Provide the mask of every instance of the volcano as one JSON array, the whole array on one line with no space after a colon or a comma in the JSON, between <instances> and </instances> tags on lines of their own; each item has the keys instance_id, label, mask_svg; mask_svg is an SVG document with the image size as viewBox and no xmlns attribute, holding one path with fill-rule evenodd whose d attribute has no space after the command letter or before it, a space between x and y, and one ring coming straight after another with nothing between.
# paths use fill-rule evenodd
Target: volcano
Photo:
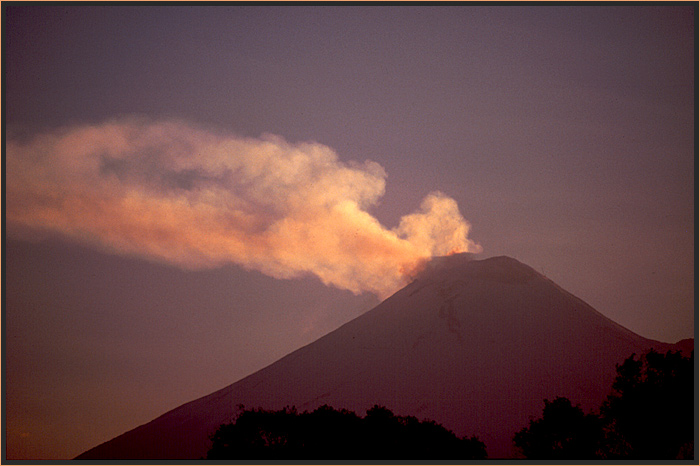
<instances>
[{"instance_id":1,"label":"volcano","mask_svg":"<svg viewBox=\"0 0 700 466\"><path fill-rule=\"evenodd\" d=\"M321 405L350 409L361 415L375 404L386 406L396 414L434 420L461 436L476 435L486 444L490 458L510 458L516 456L511 437L531 420L540 416L545 398L566 397L586 410L596 409L608 394L618 365L631 355L653 348L659 351L692 349L692 339L674 345L646 339L615 323L528 266L506 256L477 260L467 253L433 259L413 282L374 308L314 342L295 351L267 367L216 392L183 405L151 421L81 454L77 459L201 459L212 445L208 437L223 423L233 421L242 404L247 408L279 409L294 405L299 411L312 410Z\"/></svg>"}]
</instances>

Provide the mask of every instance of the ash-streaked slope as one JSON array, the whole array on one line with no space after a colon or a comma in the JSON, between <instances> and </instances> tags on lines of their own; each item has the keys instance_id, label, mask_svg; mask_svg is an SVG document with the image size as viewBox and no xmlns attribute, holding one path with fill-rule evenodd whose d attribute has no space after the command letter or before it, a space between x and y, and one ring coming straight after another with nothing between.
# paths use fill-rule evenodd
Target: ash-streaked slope
<instances>
[{"instance_id":1,"label":"ash-streaked slope","mask_svg":"<svg viewBox=\"0 0 700 466\"><path fill-rule=\"evenodd\" d=\"M467 253L434 259L415 281L360 317L252 375L214 393L181 406L156 419L83 453L77 459L196 459L204 457L210 445L208 436L221 424L233 420L239 405L272 409L295 405L301 411L324 405L354 410L361 415L374 404L385 405L396 413L435 420L460 435L477 435L486 443L490 458L513 457L512 435L541 413L544 398L566 396L586 410L596 408L608 393L615 374L615 365L630 355L653 347L663 352L675 346L646 339L618 325L526 265L506 256L474 261Z\"/></svg>"}]
</instances>

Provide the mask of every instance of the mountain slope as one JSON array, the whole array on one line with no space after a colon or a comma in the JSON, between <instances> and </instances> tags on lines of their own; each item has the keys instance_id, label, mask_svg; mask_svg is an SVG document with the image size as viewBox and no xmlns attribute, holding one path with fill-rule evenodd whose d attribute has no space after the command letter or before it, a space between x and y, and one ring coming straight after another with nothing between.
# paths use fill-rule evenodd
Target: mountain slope
<instances>
[{"instance_id":1,"label":"mountain slope","mask_svg":"<svg viewBox=\"0 0 700 466\"><path fill-rule=\"evenodd\" d=\"M368 312L318 340L294 352L267 367L223 389L174 409L154 420L81 454L77 459L197 459L205 456L210 444L208 437L220 424L233 420L239 405L276 409L293 405L303 412L324 404L361 413L375 404L385 405L396 413L432 419L461 435L477 435L486 443L490 458L513 457L512 436L532 418L540 415L544 397L566 396L586 410L596 408L608 393L615 374L615 366L631 354L653 347L663 352L674 345L648 340L611 321L528 266L506 256L477 261L465 254L434 259L415 281Z\"/></svg>"}]
</instances>

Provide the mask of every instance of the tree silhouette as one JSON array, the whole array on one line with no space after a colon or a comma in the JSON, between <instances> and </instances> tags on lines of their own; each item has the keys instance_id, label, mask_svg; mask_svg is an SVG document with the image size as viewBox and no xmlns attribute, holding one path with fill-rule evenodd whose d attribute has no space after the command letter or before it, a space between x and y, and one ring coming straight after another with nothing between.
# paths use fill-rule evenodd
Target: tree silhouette
<instances>
[{"instance_id":1,"label":"tree silhouette","mask_svg":"<svg viewBox=\"0 0 700 466\"><path fill-rule=\"evenodd\" d=\"M652 350L637 359L634 354L617 367L618 375L613 384L612 392L601 407L601 414L605 423L608 458L651 459L674 459L688 456L692 459L695 434L695 397L693 356L684 357L678 352L659 353Z\"/></svg>"},{"instance_id":2,"label":"tree silhouette","mask_svg":"<svg viewBox=\"0 0 700 466\"><path fill-rule=\"evenodd\" d=\"M272 459L283 457L286 452L297 449L296 440L297 432L290 421L297 414L294 408L285 408L279 411L251 410L240 413L235 423L223 425L211 436L213 445L207 456L208 459L226 459L232 454L242 458L259 458Z\"/></svg>"},{"instance_id":3,"label":"tree silhouette","mask_svg":"<svg viewBox=\"0 0 700 466\"><path fill-rule=\"evenodd\" d=\"M395 416L389 409L376 405L368 410L365 418L358 417L354 412L343 409L339 411L325 405L312 412L298 413L294 407L275 411L268 411L260 409L244 410L239 414L235 422L223 425L211 436L212 446L206 459L466 459L486 459L486 447L477 437L459 438L452 432L433 421L420 421L416 418Z\"/></svg>"},{"instance_id":4,"label":"tree silhouette","mask_svg":"<svg viewBox=\"0 0 700 466\"><path fill-rule=\"evenodd\" d=\"M594 413L586 414L566 398L557 398L551 402L546 399L542 418L532 421L514 436L513 441L527 459L639 459L650 460L693 459L695 431L695 393L693 355L686 357L677 352L659 353L652 350L638 358L633 354L617 367L617 376L613 383L611 392L600 408L600 415Z\"/></svg>"},{"instance_id":5,"label":"tree silhouette","mask_svg":"<svg viewBox=\"0 0 700 466\"><path fill-rule=\"evenodd\" d=\"M337 457L344 458L352 457L355 451L361 443L363 439L359 436L361 420L354 412L345 409L337 410L325 405L312 412L300 415L298 420L301 425L299 429L303 436L302 448L295 454L309 458L326 459Z\"/></svg>"},{"instance_id":6,"label":"tree silhouette","mask_svg":"<svg viewBox=\"0 0 700 466\"><path fill-rule=\"evenodd\" d=\"M598 457L602 434L602 426L600 418L594 413L585 414L578 405L573 406L568 398L558 397L552 401L544 400L543 418L530 421L529 425L514 435L514 443L528 459L550 459L554 460L569 459L594 459Z\"/></svg>"}]
</instances>

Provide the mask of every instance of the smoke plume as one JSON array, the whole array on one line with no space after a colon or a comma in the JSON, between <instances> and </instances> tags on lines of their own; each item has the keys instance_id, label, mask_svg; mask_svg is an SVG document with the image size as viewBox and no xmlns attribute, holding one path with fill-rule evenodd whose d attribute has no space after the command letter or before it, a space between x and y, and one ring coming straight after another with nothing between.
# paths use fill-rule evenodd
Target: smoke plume
<instances>
[{"instance_id":1,"label":"smoke plume","mask_svg":"<svg viewBox=\"0 0 700 466\"><path fill-rule=\"evenodd\" d=\"M386 172L374 161L342 163L332 149L317 143L291 143L270 134L259 139L238 137L202 129L183 122L157 122L139 119L123 119L98 125L71 127L22 139L9 137L6 144L7 224L54 232L119 253L134 255L194 269L233 263L282 279L312 273L326 284L358 293L368 290L383 298L404 285L410 275L429 257L457 252L478 252L479 246L468 239L469 227L454 200L437 191L426 196L417 212L404 216L396 228L387 229L367 211L384 195Z\"/></svg>"}]
</instances>

